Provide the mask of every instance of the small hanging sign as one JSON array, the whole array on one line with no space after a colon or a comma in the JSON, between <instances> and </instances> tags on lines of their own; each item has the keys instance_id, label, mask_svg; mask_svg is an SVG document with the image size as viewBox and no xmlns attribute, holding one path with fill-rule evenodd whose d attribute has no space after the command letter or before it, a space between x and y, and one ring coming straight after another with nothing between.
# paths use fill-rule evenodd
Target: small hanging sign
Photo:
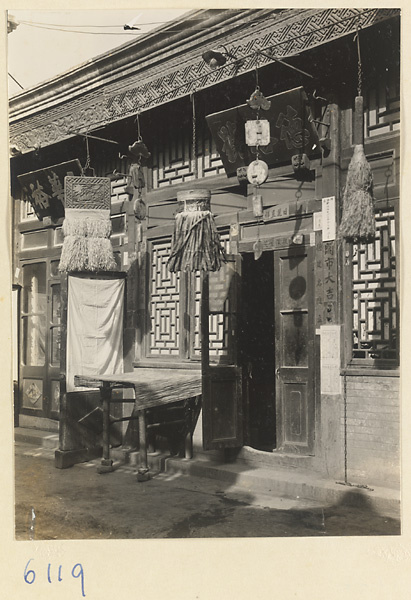
<instances>
[{"instance_id":1,"label":"small hanging sign","mask_svg":"<svg viewBox=\"0 0 411 600\"><path fill-rule=\"evenodd\" d=\"M29 201L33 208L38 219L42 221L44 217L49 217L56 219L64 216L64 178L69 175L74 176L82 174L82 168L80 163L77 159L35 171L23 174L17 177L21 186L24 201Z\"/></svg>"},{"instance_id":2,"label":"small hanging sign","mask_svg":"<svg viewBox=\"0 0 411 600\"><path fill-rule=\"evenodd\" d=\"M110 240L111 230L110 212L111 200L111 183L109 178L101 177L86 177L65 177L65 219L63 225L64 240L59 267L60 272L85 271L116 271L117 267Z\"/></svg>"},{"instance_id":3,"label":"small hanging sign","mask_svg":"<svg viewBox=\"0 0 411 600\"><path fill-rule=\"evenodd\" d=\"M100 209L110 211L111 199L111 182L109 178L103 177L75 177L67 176L65 179L65 198L66 208L71 209L92 209L96 210Z\"/></svg>"},{"instance_id":4,"label":"small hanging sign","mask_svg":"<svg viewBox=\"0 0 411 600\"><path fill-rule=\"evenodd\" d=\"M270 125L270 136L267 144L259 144L259 153L270 167L281 164L288 164L294 154L306 154L309 158L321 155L318 134L314 123L310 120L310 116L307 97L302 86L294 89L269 97L270 106L262 114ZM250 163L257 155L257 147L247 145L245 137L245 123L249 121L255 121L256 111L259 107L260 102L251 102L255 109L249 104L242 105L217 113L206 116L207 123L223 163L227 176L237 175L237 169Z\"/></svg>"},{"instance_id":5,"label":"small hanging sign","mask_svg":"<svg viewBox=\"0 0 411 600\"><path fill-rule=\"evenodd\" d=\"M268 174L268 165L263 161L259 160L255 160L250 163L247 170L247 178L249 182L254 185L261 185L267 180Z\"/></svg>"},{"instance_id":6,"label":"small hanging sign","mask_svg":"<svg viewBox=\"0 0 411 600\"><path fill-rule=\"evenodd\" d=\"M262 120L258 119L256 120L246 121L245 126L246 144L251 147L258 146L267 146L270 142L270 124L268 120Z\"/></svg>"}]
</instances>

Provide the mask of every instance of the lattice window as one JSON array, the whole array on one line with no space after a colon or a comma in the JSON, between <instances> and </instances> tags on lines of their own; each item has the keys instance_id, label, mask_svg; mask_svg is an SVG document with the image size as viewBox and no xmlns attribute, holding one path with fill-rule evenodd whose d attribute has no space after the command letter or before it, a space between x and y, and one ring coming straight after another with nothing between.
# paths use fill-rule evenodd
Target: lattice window
<instances>
[{"instance_id":1,"label":"lattice window","mask_svg":"<svg viewBox=\"0 0 411 600\"><path fill-rule=\"evenodd\" d=\"M158 140L158 145L152 149L152 181L153 189L161 188L174 184L178 184L194 180L194 160L197 160L198 178L216 175L224 171L221 160L208 129L201 130L197 125L197 144L196 157L192 157L192 144L191 131L182 127L176 131L169 133L168 139Z\"/></svg>"},{"instance_id":2,"label":"lattice window","mask_svg":"<svg viewBox=\"0 0 411 600\"><path fill-rule=\"evenodd\" d=\"M229 298L225 302L223 312L216 314L211 314L209 318L209 352L211 358L227 357L229 352ZM194 278L194 313L193 317L194 321L193 336L193 355L198 358L201 354L200 317L201 287L201 282L200 273L196 272ZM229 251L229 233L220 235L220 239L227 254Z\"/></svg>"},{"instance_id":3,"label":"lattice window","mask_svg":"<svg viewBox=\"0 0 411 600\"><path fill-rule=\"evenodd\" d=\"M150 308L151 325L149 354L159 356L179 356L180 335L179 331L180 323L180 275L168 272L167 263L171 248L171 241L153 242L150 279Z\"/></svg>"},{"instance_id":4,"label":"lattice window","mask_svg":"<svg viewBox=\"0 0 411 600\"><path fill-rule=\"evenodd\" d=\"M372 89L367 92L364 125L365 129L364 134L366 138L400 129L400 86L399 77L394 73L389 72L380 78L378 88Z\"/></svg>"},{"instance_id":5,"label":"lattice window","mask_svg":"<svg viewBox=\"0 0 411 600\"><path fill-rule=\"evenodd\" d=\"M377 212L376 219L377 232L375 241L367 244L355 244L353 248L352 271L353 281L353 358L368 359L398 359L397 322L398 315L397 304L396 279L395 236L395 222L393 210L385 210Z\"/></svg>"}]
</instances>

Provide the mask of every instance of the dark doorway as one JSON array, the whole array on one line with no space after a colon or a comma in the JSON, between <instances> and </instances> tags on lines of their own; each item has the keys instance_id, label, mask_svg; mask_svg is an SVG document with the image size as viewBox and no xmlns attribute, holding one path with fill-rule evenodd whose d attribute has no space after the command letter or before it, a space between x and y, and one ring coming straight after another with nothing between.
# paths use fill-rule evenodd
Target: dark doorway
<instances>
[{"instance_id":1,"label":"dark doorway","mask_svg":"<svg viewBox=\"0 0 411 600\"><path fill-rule=\"evenodd\" d=\"M246 437L248 445L260 450L271 451L276 447L275 367L274 286L274 263L273 252L264 252L260 258L256 261L253 254L243 254L242 274L243 290L243 309L242 320L243 326L242 349L246 410Z\"/></svg>"}]
</instances>

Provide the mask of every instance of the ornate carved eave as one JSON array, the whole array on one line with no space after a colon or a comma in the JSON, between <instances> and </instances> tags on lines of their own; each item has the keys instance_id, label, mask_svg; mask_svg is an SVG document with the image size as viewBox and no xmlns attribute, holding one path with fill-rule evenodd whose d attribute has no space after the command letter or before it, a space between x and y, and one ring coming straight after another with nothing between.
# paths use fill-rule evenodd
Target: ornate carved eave
<instances>
[{"instance_id":1,"label":"ornate carved eave","mask_svg":"<svg viewBox=\"0 0 411 600\"><path fill-rule=\"evenodd\" d=\"M79 96L10 124L11 145L23 153L61 141L80 132L97 128L187 95L191 92L209 87L255 68L256 50L270 47L277 58L285 58L315 47L356 31L357 27L366 28L376 23L399 15L400 9L345 9L334 8L330 9L292 9L278 12L265 10L245 11L247 18L238 19L238 11L223 11L236 17L234 22L227 17L218 27L194 35L188 34L174 45L171 52L160 48L153 48L153 54L126 69L111 82L104 81L96 87L96 81L89 83L87 91ZM213 72L200 57L204 48L217 45L219 41L230 47L238 59L243 59L241 67L236 71L230 62ZM266 56L259 55L259 66L275 62ZM254 13L255 19L250 21L250 12Z\"/></svg>"}]
</instances>

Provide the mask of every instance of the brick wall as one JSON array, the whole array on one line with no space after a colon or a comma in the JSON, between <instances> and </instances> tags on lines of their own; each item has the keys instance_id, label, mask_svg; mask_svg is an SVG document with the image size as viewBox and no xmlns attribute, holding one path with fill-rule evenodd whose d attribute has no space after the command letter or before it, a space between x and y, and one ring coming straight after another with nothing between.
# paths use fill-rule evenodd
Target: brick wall
<instances>
[{"instance_id":1,"label":"brick wall","mask_svg":"<svg viewBox=\"0 0 411 600\"><path fill-rule=\"evenodd\" d=\"M399 486L400 474L400 420L399 377L395 376L385 377L375 376L346 376L347 416L347 466L348 480L352 483L395 487ZM342 419L342 427L344 433L344 413Z\"/></svg>"}]
</instances>

